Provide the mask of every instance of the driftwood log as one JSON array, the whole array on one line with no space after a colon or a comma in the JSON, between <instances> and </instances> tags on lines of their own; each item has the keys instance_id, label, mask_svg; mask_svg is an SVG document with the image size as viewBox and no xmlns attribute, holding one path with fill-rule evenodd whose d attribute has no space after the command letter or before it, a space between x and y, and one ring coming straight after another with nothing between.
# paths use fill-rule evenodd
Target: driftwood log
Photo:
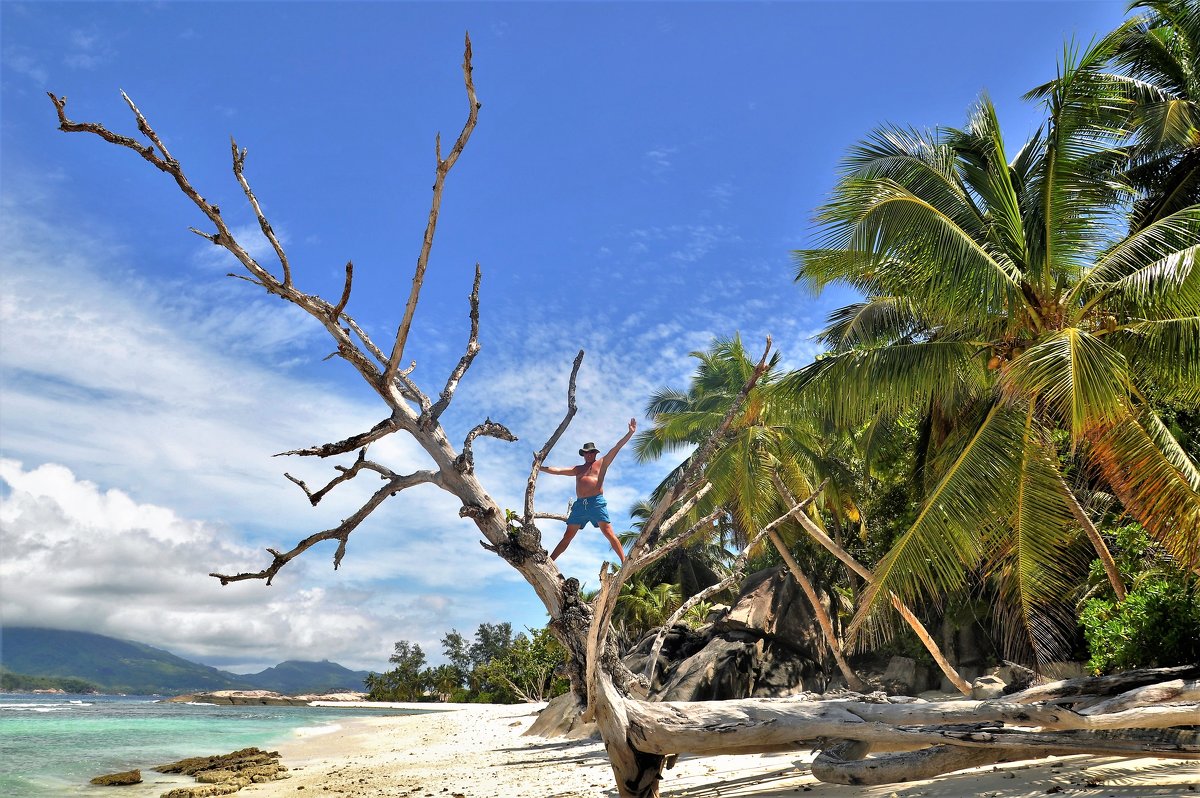
<instances>
[{"instance_id":1,"label":"driftwood log","mask_svg":"<svg viewBox=\"0 0 1200 798\"><path fill-rule=\"evenodd\" d=\"M504 425L487 418L463 434L457 449L439 420L481 349L479 332L481 272L477 266L469 299L467 340L464 353L435 396L422 391L412 374L417 364L401 365L429 260L445 182L474 132L481 106L474 90L469 37L462 67L468 119L446 155L435 138L435 176L430 209L402 319L386 350L371 340L351 314L353 266L347 262L343 291L335 302L304 291L246 175L247 151L231 141L232 171L279 263L277 270L260 264L235 236L218 207L205 200L133 101L123 93L142 140L115 133L98 123L74 122L66 116L67 99L50 93L61 131L88 133L133 152L172 179L212 227L192 231L234 255L244 271L233 275L298 306L329 333L337 352L380 398L385 415L375 426L340 440L281 453L293 457L353 456L317 491L288 474L314 506L340 485L370 472L383 483L360 508L336 527L306 536L287 550L268 549L271 559L262 569L214 576L223 584L245 580L272 581L282 568L320 541L336 540L335 569L345 556L350 536L385 500L417 486L432 486L454 495L487 549L504 559L526 579L549 613L551 629L567 650L573 693L597 722L609 754L619 794L627 798L656 796L664 763L675 754L725 754L822 748L813 772L825 781L902 781L1003 759L1076 752L1200 758L1196 731L1184 727L1200 722L1195 671L1146 674L1109 681L1081 680L1039 687L999 702L924 703L856 696L827 701L768 699L699 703L651 703L631 697L644 694L644 683L621 664L611 637L611 617L622 584L689 533L675 527L706 489L702 468L764 370L771 343L723 422L692 458L688 469L652 511L621 570L601 575L601 591L592 604L581 600L578 580L564 578L541 544L535 502L537 471L576 413L575 386L583 351L571 367L563 421L533 457L521 513L506 513L475 476L473 446L480 437L517 440ZM410 436L428 456L428 468L402 474L367 458L368 444L398 432ZM923 749L880 759L862 759L871 747ZM789 502L800 518L803 500Z\"/></svg>"}]
</instances>

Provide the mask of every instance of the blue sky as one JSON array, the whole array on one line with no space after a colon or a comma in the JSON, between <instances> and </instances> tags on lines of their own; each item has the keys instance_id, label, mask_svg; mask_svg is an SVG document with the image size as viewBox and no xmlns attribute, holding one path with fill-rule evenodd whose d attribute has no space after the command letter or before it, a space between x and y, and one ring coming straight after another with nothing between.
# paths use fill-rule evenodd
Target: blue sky
<instances>
[{"instance_id":1,"label":"blue sky","mask_svg":"<svg viewBox=\"0 0 1200 798\"><path fill-rule=\"evenodd\" d=\"M435 393L463 350L472 265L483 266L481 353L444 421L454 441L487 415L508 425L522 440L478 446L480 478L502 505L518 507L531 455L561 419L571 357L583 347L578 416L550 461L568 465L583 440L611 446L657 386L686 387L692 351L739 331L753 350L769 332L791 366L806 363L816 351L810 336L849 294L833 290L815 299L793 285L789 252L810 242L812 210L828 195L845 148L880 124L959 125L983 90L996 102L1012 150L1037 128L1041 112L1020 94L1052 77L1066 41L1086 42L1120 23L1124 4L1107 2L665 3L5 3L0 6L0 370L0 611L4 621L85 629L142 640L218 666L251 671L294 657L380 670L395 639L418 641L436 660L443 632L509 619L517 628L544 623L542 606L515 572L477 545L478 534L435 489L406 491L355 532L340 572L321 548L285 569L271 588L252 582L221 588L207 571L262 567L265 547L285 547L351 513L371 485L350 485L313 510L282 471L322 485L333 463L272 459L274 452L344 438L386 415L307 319L224 274L235 265L186 229L205 221L168 179L131 153L84 134L60 134L46 90L68 97L67 115L136 136L120 88L138 104L195 183L267 264L270 252L229 169L229 136L250 151L245 172L288 251L300 288L337 299L346 259L355 262L355 290L347 310L378 340L389 340L402 310L428 209L435 132L452 141L467 113L460 69L463 33L470 30L481 113L475 135L447 184L438 235L408 351L426 392ZM628 510L674 463L637 464L627 451L610 473L607 492L621 530ZM608 544L588 529L559 561L564 571L593 583ZM398 439L371 452L399 470L423 465L413 446ZM561 511L570 495L569 479L540 479L540 508ZM543 534L551 546L560 530L547 522Z\"/></svg>"}]
</instances>

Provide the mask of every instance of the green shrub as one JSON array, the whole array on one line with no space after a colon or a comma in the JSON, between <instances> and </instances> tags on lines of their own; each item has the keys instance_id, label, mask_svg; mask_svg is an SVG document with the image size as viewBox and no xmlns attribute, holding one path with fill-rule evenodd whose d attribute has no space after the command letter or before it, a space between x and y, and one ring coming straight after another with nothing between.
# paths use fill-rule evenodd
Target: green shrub
<instances>
[{"instance_id":1,"label":"green shrub","mask_svg":"<svg viewBox=\"0 0 1200 798\"><path fill-rule=\"evenodd\" d=\"M1085 603L1081 619L1090 655L1088 666L1095 674L1138 667L1166 666L1200 661L1200 594L1196 580L1185 577L1175 578L1156 575L1142 580L1128 593L1124 602L1119 603L1107 598L1093 598Z\"/></svg>"}]
</instances>

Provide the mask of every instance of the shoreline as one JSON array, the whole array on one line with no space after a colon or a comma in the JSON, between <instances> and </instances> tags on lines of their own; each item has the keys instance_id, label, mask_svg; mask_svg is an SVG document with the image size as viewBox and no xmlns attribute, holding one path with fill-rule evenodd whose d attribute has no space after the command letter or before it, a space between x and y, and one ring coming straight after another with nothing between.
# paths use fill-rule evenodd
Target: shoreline
<instances>
[{"instance_id":1,"label":"shoreline","mask_svg":"<svg viewBox=\"0 0 1200 798\"><path fill-rule=\"evenodd\" d=\"M544 704L504 705L467 704L419 715L369 717L337 722L337 727L321 734L283 739L272 745L291 774L287 779L247 787L238 794L259 798L318 794L351 798L371 796L470 798L613 798L617 793L602 742L593 739L575 740L521 736ZM718 796L836 798L958 798L968 795L984 798L1028 798L1059 792L1091 798L1165 798L1200 793L1200 767L1195 761L1146 758L1127 760L1114 757L1071 756L983 767L924 781L866 787L822 784L807 772L812 752L799 751L789 754L681 757L674 768L663 773L662 795L677 798L714 798ZM397 709L428 709L430 704L401 704Z\"/></svg>"}]
</instances>

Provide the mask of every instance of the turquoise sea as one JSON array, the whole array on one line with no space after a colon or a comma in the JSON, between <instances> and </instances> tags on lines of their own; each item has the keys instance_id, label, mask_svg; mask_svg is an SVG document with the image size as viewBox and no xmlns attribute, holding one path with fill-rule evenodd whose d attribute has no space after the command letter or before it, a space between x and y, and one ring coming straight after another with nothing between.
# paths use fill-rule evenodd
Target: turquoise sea
<instances>
[{"instance_id":1,"label":"turquoise sea","mask_svg":"<svg viewBox=\"0 0 1200 798\"><path fill-rule=\"evenodd\" d=\"M155 797L179 784L195 784L191 779L154 773L151 767L187 757L220 754L250 746L268 748L299 735L319 735L337 730L340 721L365 716L416 714L406 710L363 710L332 708L243 706L161 703L156 696L115 696L0 693L0 796L7 798L56 798L81 795L106 796L115 794L113 789L88 785L92 776L141 768L144 784L118 789L123 798Z\"/></svg>"}]
</instances>

